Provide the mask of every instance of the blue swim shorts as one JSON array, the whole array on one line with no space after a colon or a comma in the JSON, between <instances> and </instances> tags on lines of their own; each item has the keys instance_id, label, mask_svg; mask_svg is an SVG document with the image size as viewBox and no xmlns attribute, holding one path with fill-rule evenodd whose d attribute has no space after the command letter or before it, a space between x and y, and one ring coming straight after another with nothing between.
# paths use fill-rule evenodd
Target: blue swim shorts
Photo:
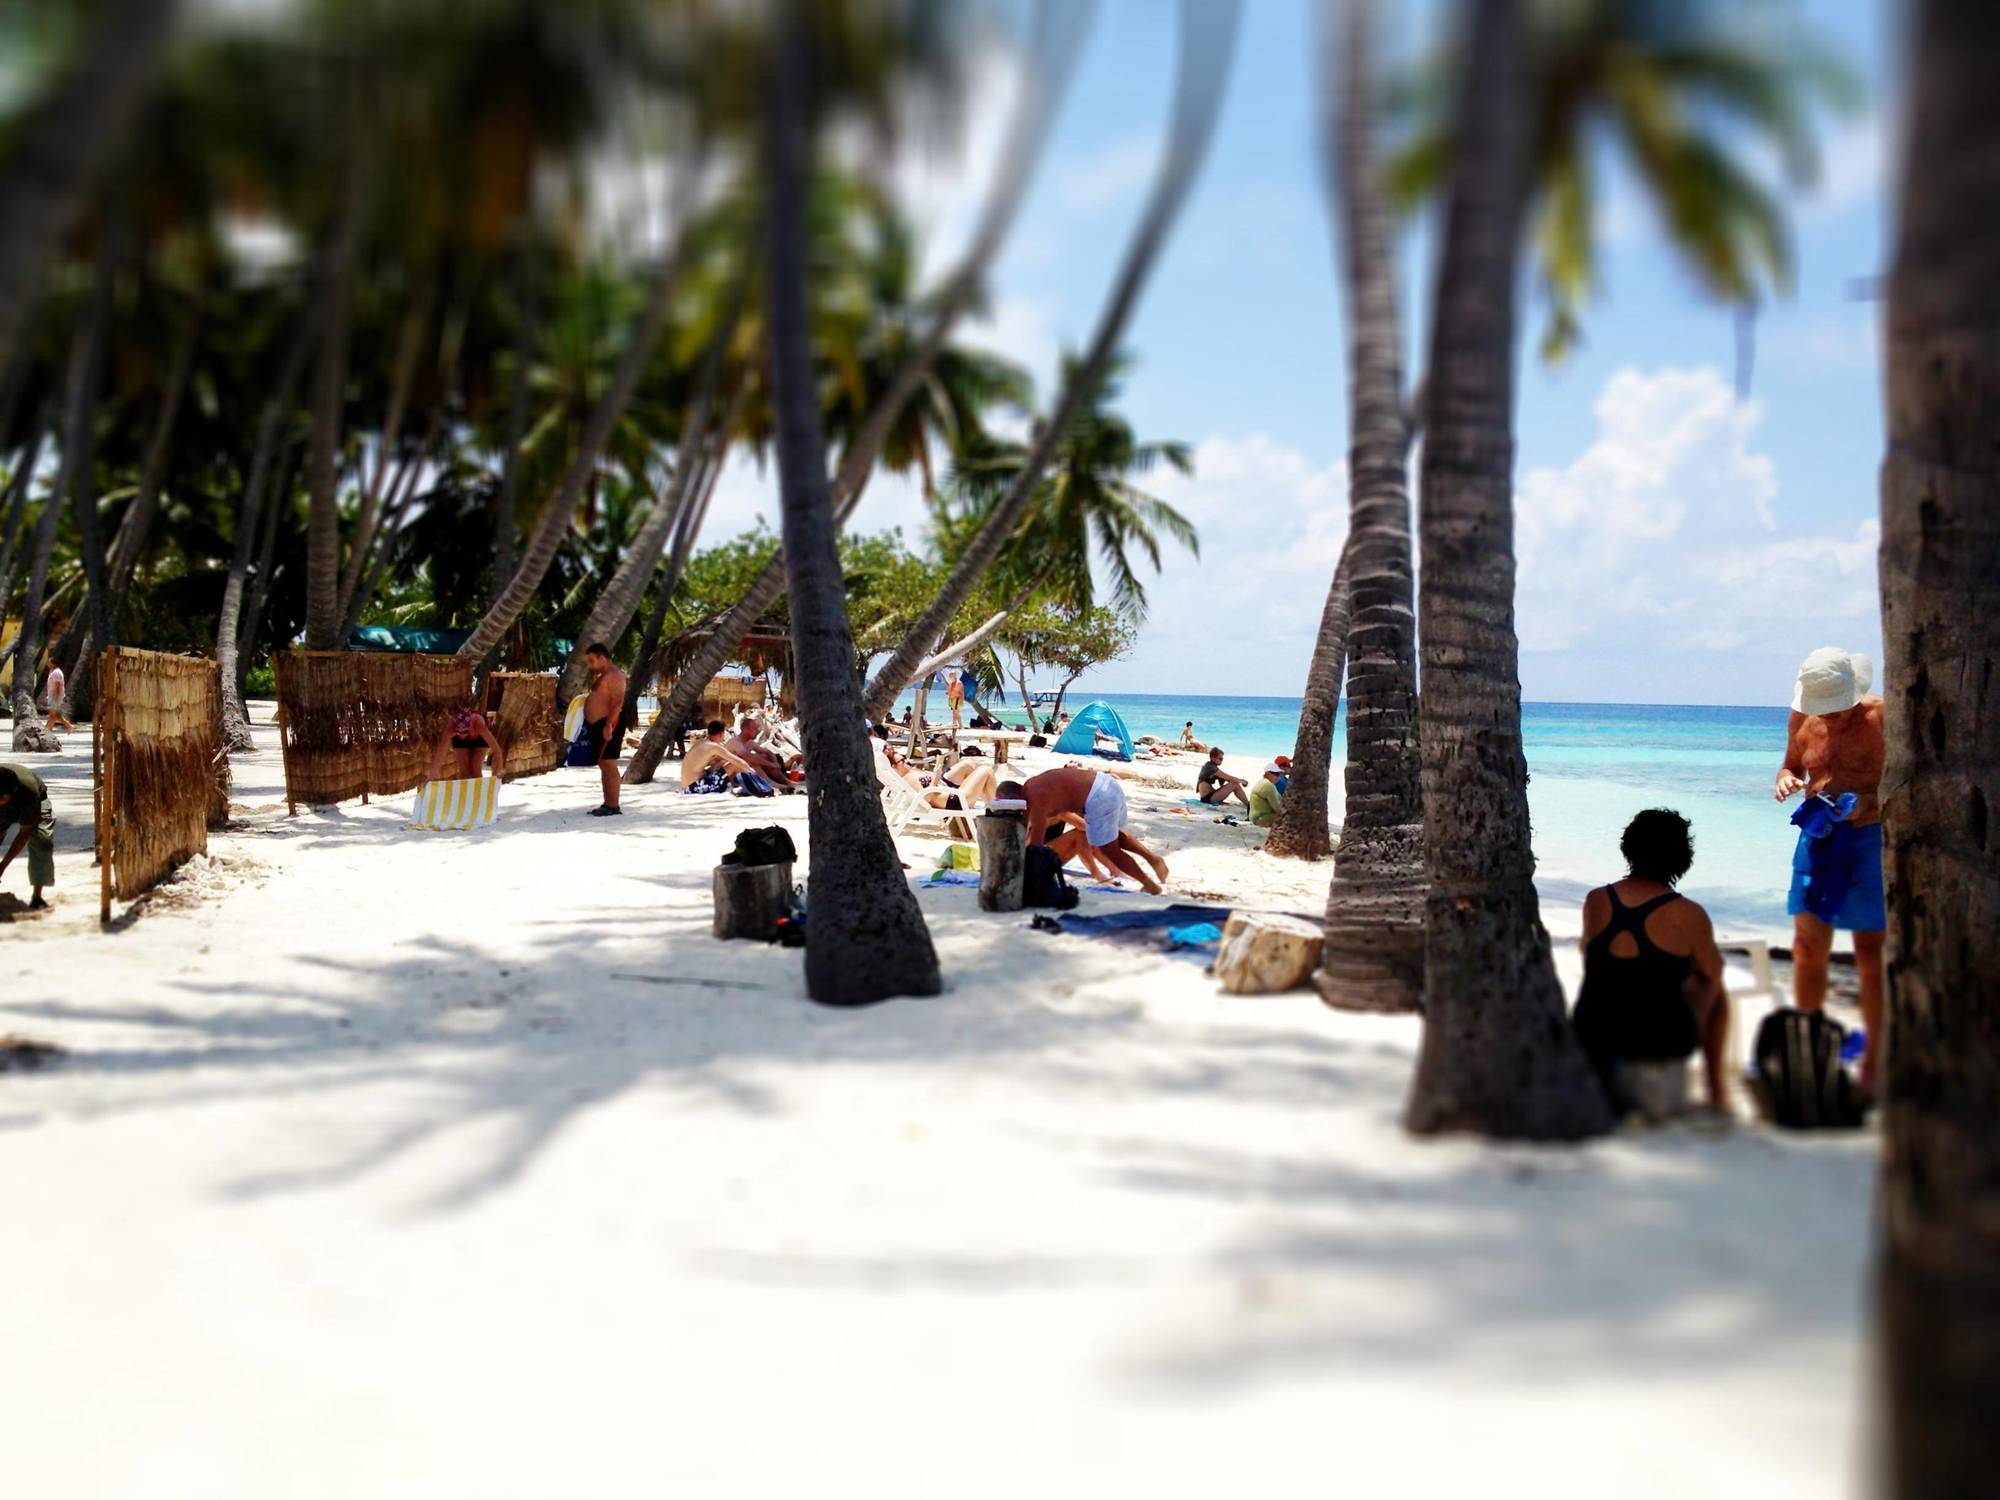
<instances>
[{"instance_id":1,"label":"blue swim shorts","mask_svg":"<svg viewBox=\"0 0 2000 1500\"><path fill-rule=\"evenodd\" d=\"M1835 823L1824 838L1814 839L1801 831L1795 851L1788 900L1789 914L1808 913L1838 929L1859 932L1883 932L1886 922L1882 857L1882 830L1879 822L1859 825L1843 822Z\"/></svg>"}]
</instances>

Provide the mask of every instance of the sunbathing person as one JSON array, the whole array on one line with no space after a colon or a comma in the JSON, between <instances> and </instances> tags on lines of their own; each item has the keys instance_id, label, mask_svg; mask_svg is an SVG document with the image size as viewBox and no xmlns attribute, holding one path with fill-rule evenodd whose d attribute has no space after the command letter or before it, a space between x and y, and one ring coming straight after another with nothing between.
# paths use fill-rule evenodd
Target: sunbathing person
<instances>
[{"instance_id":1,"label":"sunbathing person","mask_svg":"<svg viewBox=\"0 0 2000 1500\"><path fill-rule=\"evenodd\" d=\"M725 743L726 728L720 720L712 720L707 723L705 735L690 745L681 765L681 778L684 789L691 788L712 768L720 768L726 780L744 772L760 775L752 765L731 751Z\"/></svg>"},{"instance_id":2,"label":"sunbathing person","mask_svg":"<svg viewBox=\"0 0 2000 1500\"><path fill-rule=\"evenodd\" d=\"M504 754L485 716L465 703L452 710L434 745L432 755L425 773L419 777L418 786L440 778L449 762L453 779L476 779L481 776L484 763L490 763L495 779L504 779Z\"/></svg>"},{"instance_id":3,"label":"sunbathing person","mask_svg":"<svg viewBox=\"0 0 2000 1500\"><path fill-rule=\"evenodd\" d=\"M782 790L792 790L791 771L803 758L795 756L789 764L769 747L760 743L758 739L762 732L762 724L754 714L743 717L738 734L727 742L728 750Z\"/></svg>"},{"instance_id":4,"label":"sunbathing person","mask_svg":"<svg viewBox=\"0 0 2000 1500\"><path fill-rule=\"evenodd\" d=\"M1232 795L1249 808L1248 785L1244 780L1222 770L1224 751L1218 746L1209 750L1207 759L1197 773L1197 791L1200 801L1210 805L1221 805Z\"/></svg>"},{"instance_id":5,"label":"sunbathing person","mask_svg":"<svg viewBox=\"0 0 2000 1500\"><path fill-rule=\"evenodd\" d=\"M1082 823L1085 845L1117 871L1138 881L1147 892L1160 895L1168 870L1166 862L1126 831L1127 811L1125 793L1119 778L1082 766L1056 768L1029 778L1026 782L1001 782L996 789L1000 797L1026 800L1029 843L1047 844L1047 831L1054 822Z\"/></svg>"},{"instance_id":6,"label":"sunbathing person","mask_svg":"<svg viewBox=\"0 0 2000 1500\"><path fill-rule=\"evenodd\" d=\"M1619 844L1628 864L1628 877L1590 892L1583 905L1581 945L1586 965L1583 984L1572 1018L1575 1031L1616 1109L1629 1102L1618 1078L1622 1063L1685 1061L1699 1048L1704 1055L1707 1095L1711 1109L1728 1110L1724 1055L1728 1015L1720 958L1707 912L1674 888L1692 864L1693 848L1688 820L1670 809L1648 809L1634 816Z\"/></svg>"}]
</instances>

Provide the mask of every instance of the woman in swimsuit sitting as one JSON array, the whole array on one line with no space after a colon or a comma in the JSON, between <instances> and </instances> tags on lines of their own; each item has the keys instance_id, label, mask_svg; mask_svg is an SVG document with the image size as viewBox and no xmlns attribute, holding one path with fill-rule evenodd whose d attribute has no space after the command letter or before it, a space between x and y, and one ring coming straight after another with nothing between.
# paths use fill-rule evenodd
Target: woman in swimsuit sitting
<instances>
[{"instance_id":1,"label":"woman in swimsuit sitting","mask_svg":"<svg viewBox=\"0 0 2000 1500\"><path fill-rule=\"evenodd\" d=\"M482 761L489 760L495 779L504 778L503 751L484 715L463 703L452 710L435 744L426 774L420 778L419 785L439 778L449 757L452 763L451 776L456 779L476 779L481 775Z\"/></svg>"},{"instance_id":2,"label":"woman in swimsuit sitting","mask_svg":"<svg viewBox=\"0 0 2000 1500\"><path fill-rule=\"evenodd\" d=\"M1628 877L1592 891L1583 903L1581 944L1585 965L1584 982L1571 1020L1616 1109L1631 1102L1619 1079L1622 1064L1685 1061L1698 1049L1704 1054L1708 1104L1719 1113L1728 1109L1724 1061L1727 1015L1721 960L1707 912L1674 888L1693 863L1691 825L1676 811L1658 808L1639 812L1625 830L1619 846L1628 863Z\"/></svg>"}]
</instances>

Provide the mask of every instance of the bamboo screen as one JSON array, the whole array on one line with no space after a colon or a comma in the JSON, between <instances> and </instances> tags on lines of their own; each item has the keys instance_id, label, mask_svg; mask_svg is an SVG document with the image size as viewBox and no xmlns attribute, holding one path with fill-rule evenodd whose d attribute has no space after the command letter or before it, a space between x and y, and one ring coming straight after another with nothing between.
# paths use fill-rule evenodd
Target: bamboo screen
<instances>
[{"instance_id":1,"label":"bamboo screen","mask_svg":"<svg viewBox=\"0 0 2000 1500\"><path fill-rule=\"evenodd\" d=\"M220 732L220 691L215 661L116 647L100 656L93 730L98 761L97 843L103 868L103 913L107 918L111 896L127 901L150 889L192 855L206 851L208 829L227 817L228 765Z\"/></svg>"},{"instance_id":2,"label":"bamboo screen","mask_svg":"<svg viewBox=\"0 0 2000 1500\"><path fill-rule=\"evenodd\" d=\"M561 721L557 705L558 680L553 674L494 672L487 677L485 688L486 713L502 749L508 781L557 769L562 759Z\"/></svg>"},{"instance_id":3,"label":"bamboo screen","mask_svg":"<svg viewBox=\"0 0 2000 1500\"><path fill-rule=\"evenodd\" d=\"M290 651L275 653L279 721L288 804L324 805L367 795L390 795L414 788L452 709L472 703L472 662L458 657L356 652Z\"/></svg>"}]
</instances>

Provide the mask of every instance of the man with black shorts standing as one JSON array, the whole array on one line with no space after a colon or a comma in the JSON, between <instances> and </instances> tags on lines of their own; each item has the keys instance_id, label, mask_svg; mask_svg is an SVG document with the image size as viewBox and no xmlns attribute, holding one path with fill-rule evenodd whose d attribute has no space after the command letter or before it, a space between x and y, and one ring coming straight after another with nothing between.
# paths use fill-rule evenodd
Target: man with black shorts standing
<instances>
[{"instance_id":1,"label":"man with black shorts standing","mask_svg":"<svg viewBox=\"0 0 2000 1500\"><path fill-rule=\"evenodd\" d=\"M584 709L587 743L601 775L603 803L588 815L596 817L619 816L622 810L619 804L621 785L618 764L623 742L623 716L627 687L627 676L613 664L607 647L599 641L587 645L584 657L593 682Z\"/></svg>"}]
</instances>

